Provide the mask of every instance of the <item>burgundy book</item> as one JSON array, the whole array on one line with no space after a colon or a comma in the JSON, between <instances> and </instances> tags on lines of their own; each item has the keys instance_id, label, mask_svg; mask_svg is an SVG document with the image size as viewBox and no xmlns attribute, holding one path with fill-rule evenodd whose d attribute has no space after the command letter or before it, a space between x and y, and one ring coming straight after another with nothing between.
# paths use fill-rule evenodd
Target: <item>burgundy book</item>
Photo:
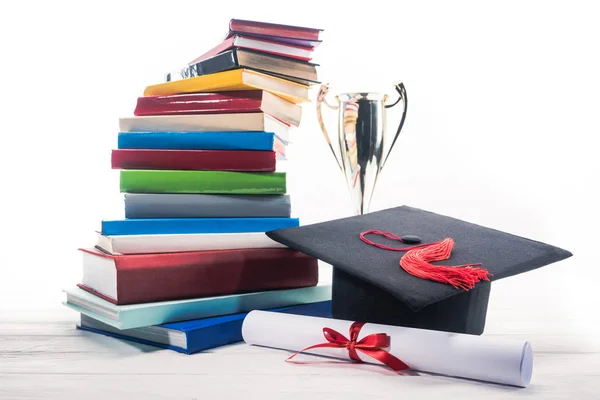
<instances>
[{"instance_id":1,"label":"burgundy book","mask_svg":"<svg viewBox=\"0 0 600 400\"><path fill-rule=\"evenodd\" d=\"M246 36L235 35L226 39L221 43L212 49L196 58L188 63L189 65L194 64L235 48L248 49L277 55L307 61L311 61L314 48L278 42L271 40Z\"/></svg>"},{"instance_id":2,"label":"burgundy book","mask_svg":"<svg viewBox=\"0 0 600 400\"><path fill-rule=\"evenodd\" d=\"M321 42L320 35L323 29L312 28L279 24L255 21L232 19L229 24L229 36L239 33L253 36L262 37L289 43L294 43L308 45L315 47Z\"/></svg>"},{"instance_id":3,"label":"burgundy book","mask_svg":"<svg viewBox=\"0 0 600 400\"><path fill-rule=\"evenodd\" d=\"M113 169L139 169L162 170L206 170L239 171L274 172L276 168L276 152L270 151L199 150L123 149L114 149L112 153L111 161Z\"/></svg>"},{"instance_id":4,"label":"burgundy book","mask_svg":"<svg viewBox=\"0 0 600 400\"><path fill-rule=\"evenodd\" d=\"M108 255L96 249L80 249L83 253L83 281L78 286L87 291L117 305L122 305L236 294L250 292L315 286L318 282L318 264L316 259L293 250L277 248L171 253L131 255Z\"/></svg>"},{"instance_id":5,"label":"burgundy book","mask_svg":"<svg viewBox=\"0 0 600 400\"><path fill-rule=\"evenodd\" d=\"M241 113L263 112L291 125L298 126L302 115L302 108L298 105L292 103L265 91L255 90L251 91L237 91L210 93L198 93L158 96L138 97L134 115L139 116L164 115Z\"/></svg>"}]
</instances>

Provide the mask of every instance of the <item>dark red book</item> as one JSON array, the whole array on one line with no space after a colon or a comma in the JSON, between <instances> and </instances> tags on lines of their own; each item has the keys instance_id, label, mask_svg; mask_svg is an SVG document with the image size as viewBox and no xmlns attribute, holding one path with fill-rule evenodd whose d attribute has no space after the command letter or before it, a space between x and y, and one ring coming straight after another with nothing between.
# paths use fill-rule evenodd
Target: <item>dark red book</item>
<instances>
[{"instance_id":1,"label":"dark red book","mask_svg":"<svg viewBox=\"0 0 600 400\"><path fill-rule=\"evenodd\" d=\"M205 114L244 113L264 112L288 124L299 126L302 114L302 108L298 105L292 103L265 91L255 90L257 91L236 91L212 93L197 93L161 96L154 96L138 97L134 115L139 116L164 115Z\"/></svg>"},{"instance_id":2,"label":"dark red book","mask_svg":"<svg viewBox=\"0 0 600 400\"><path fill-rule=\"evenodd\" d=\"M318 263L316 259L293 250L277 248L173 253L130 255L108 255L94 249L80 249L83 253L83 282L77 286L117 305L121 305L205 297L271 290L315 286L318 281Z\"/></svg>"},{"instance_id":3,"label":"dark red book","mask_svg":"<svg viewBox=\"0 0 600 400\"><path fill-rule=\"evenodd\" d=\"M112 153L111 161L113 169L138 169L161 170L207 170L230 171L249 171L274 172L276 167L276 153L272 151L241 151L219 150L165 150L143 149L114 149Z\"/></svg>"},{"instance_id":4,"label":"dark red book","mask_svg":"<svg viewBox=\"0 0 600 400\"><path fill-rule=\"evenodd\" d=\"M292 43L297 43L299 42L316 46L320 41L319 39L322 29L311 28L255 21L232 19L229 24L229 36L238 33L269 38L276 40L288 41Z\"/></svg>"}]
</instances>

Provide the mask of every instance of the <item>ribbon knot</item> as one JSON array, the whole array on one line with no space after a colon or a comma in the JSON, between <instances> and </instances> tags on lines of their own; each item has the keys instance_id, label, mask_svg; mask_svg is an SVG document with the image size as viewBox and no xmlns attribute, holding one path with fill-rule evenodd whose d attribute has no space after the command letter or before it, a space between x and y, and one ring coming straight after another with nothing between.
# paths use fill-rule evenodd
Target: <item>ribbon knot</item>
<instances>
[{"instance_id":1,"label":"ribbon knot","mask_svg":"<svg viewBox=\"0 0 600 400\"><path fill-rule=\"evenodd\" d=\"M349 333L350 338L347 338L342 334L333 329L327 327L323 328L323 333L327 342L314 345L305 348L290 356L286 361L290 360L301 353L314 348L344 348L348 349L350 359L356 362L362 363L363 362L358 355L358 351L379 361L396 371L404 370L410 367L403 362L383 349L390 347L390 337L384 333L369 334L357 342L360 331L365 324L364 322L355 322L350 326Z\"/></svg>"},{"instance_id":2,"label":"ribbon knot","mask_svg":"<svg viewBox=\"0 0 600 400\"><path fill-rule=\"evenodd\" d=\"M354 352L355 350L356 342L354 341L349 341L346 347L348 348L349 352Z\"/></svg>"}]
</instances>

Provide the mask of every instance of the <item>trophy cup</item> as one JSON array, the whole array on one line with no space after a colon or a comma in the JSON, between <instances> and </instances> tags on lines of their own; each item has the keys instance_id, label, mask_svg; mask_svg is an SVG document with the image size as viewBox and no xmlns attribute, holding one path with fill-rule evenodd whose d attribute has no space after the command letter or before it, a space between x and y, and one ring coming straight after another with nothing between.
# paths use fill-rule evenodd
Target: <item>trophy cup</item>
<instances>
[{"instance_id":1,"label":"trophy cup","mask_svg":"<svg viewBox=\"0 0 600 400\"><path fill-rule=\"evenodd\" d=\"M335 96L338 105L330 105L325 98L329 89L327 84L321 86L317 100L317 115L320 126L340 169L344 173L351 196L354 211L356 215L368 213L370 204L379 173L384 166L404 124L407 108L407 96L403 83L394 85L400 97L392 104L386 105L387 95L375 93L346 93ZM396 106L401 100L403 104L403 111L398 129L391 144L384 158L386 122L386 109ZM325 127L323 120L321 107L323 103L333 110L338 110L338 133L339 157L336 152Z\"/></svg>"}]
</instances>

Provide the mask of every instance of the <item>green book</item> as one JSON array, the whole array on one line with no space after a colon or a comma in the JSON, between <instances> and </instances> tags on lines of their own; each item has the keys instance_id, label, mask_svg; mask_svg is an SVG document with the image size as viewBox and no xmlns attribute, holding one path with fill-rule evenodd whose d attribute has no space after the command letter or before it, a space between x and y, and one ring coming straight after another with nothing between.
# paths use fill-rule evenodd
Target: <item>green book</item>
<instances>
[{"instance_id":1,"label":"green book","mask_svg":"<svg viewBox=\"0 0 600 400\"><path fill-rule=\"evenodd\" d=\"M120 192L135 193L197 193L220 194L286 194L286 172L267 173L263 172L243 172L209 171L159 170L120 170Z\"/></svg>"}]
</instances>

